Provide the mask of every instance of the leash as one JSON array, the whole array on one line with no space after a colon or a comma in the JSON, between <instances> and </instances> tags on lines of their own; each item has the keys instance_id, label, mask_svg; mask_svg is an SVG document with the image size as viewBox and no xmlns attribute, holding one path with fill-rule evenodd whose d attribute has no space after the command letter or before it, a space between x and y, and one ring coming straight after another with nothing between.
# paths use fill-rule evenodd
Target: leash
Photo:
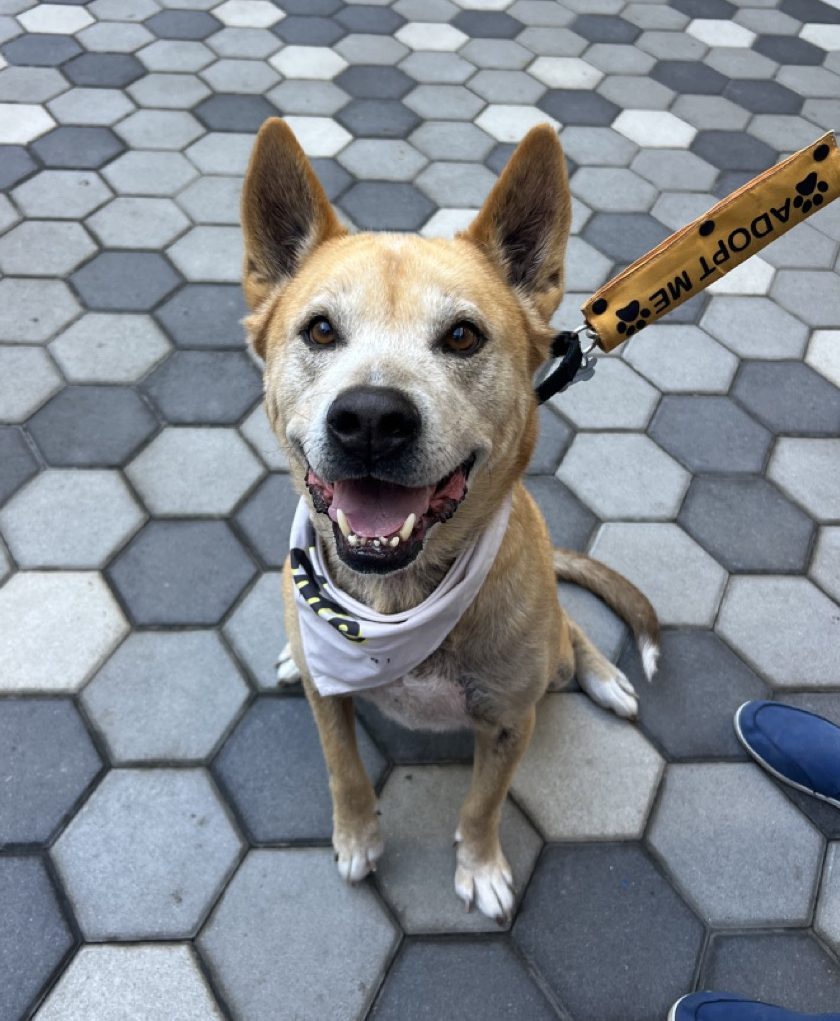
<instances>
[{"instance_id":1,"label":"leash","mask_svg":"<svg viewBox=\"0 0 840 1021\"><path fill-rule=\"evenodd\" d=\"M562 331L553 338L550 359L540 371L534 392L540 404L574 383L591 378L598 360L592 353L596 346L607 353L703 290L840 195L840 153L834 133L830 132L757 176L627 267L624 271L604 285L580 307L585 321L573 331ZM579 336L585 333L589 343L583 347Z\"/></svg>"}]
</instances>

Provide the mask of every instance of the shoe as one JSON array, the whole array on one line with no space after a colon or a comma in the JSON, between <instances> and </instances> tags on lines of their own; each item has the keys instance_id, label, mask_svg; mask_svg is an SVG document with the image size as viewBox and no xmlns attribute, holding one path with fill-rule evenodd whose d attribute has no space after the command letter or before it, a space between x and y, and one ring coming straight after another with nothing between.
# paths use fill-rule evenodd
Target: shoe
<instances>
[{"instance_id":1,"label":"shoe","mask_svg":"<svg viewBox=\"0 0 840 1021\"><path fill-rule=\"evenodd\" d=\"M753 700L743 704L735 713L734 724L738 738L752 757L775 778L788 785L840 808L840 727L817 715L801 709L766 700Z\"/></svg>"},{"instance_id":2,"label":"shoe","mask_svg":"<svg viewBox=\"0 0 840 1021\"><path fill-rule=\"evenodd\" d=\"M696 992L683 997L673 1005L668 1015L668 1021L840 1021L840 1014L805 1014L792 1012L780 1007L745 999L734 994L710 992Z\"/></svg>"}]
</instances>

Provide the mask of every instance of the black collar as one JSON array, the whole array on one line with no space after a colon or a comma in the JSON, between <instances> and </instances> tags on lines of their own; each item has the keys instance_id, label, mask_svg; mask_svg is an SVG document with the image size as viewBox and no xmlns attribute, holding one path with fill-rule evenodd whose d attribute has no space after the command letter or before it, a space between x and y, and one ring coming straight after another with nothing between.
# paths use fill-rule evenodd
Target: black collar
<instances>
[{"instance_id":1,"label":"black collar","mask_svg":"<svg viewBox=\"0 0 840 1021\"><path fill-rule=\"evenodd\" d=\"M552 359L560 359L559 363L552 371L548 372L534 388L539 403L543 403L552 396L567 388L583 369L593 364L594 360L585 356L582 350L578 333L573 331L562 331L553 338L551 346Z\"/></svg>"}]
</instances>

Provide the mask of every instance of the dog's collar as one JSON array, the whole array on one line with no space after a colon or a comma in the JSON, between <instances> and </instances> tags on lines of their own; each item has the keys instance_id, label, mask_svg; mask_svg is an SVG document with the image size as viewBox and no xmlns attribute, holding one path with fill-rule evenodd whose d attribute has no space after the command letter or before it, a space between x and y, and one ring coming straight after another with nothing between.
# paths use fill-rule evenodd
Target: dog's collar
<instances>
[{"instance_id":1,"label":"dog's collar","mask_svg":"<svg viewBox=\"0 0 840 1021\"><path fill-rule=\"evenodd\" d=\"M596 343L594 336L585 324L572 331L561 331L552 339L551 350L552 361L560 360L552 370L550 362L541 371L539 381L534 387L538 403L543 403L551 397L564 390L573 383L592 377L597 360L591 353ZM592 342L584 349L581 344L580 335L585 329Z\"/></svg>"}]
</instances>

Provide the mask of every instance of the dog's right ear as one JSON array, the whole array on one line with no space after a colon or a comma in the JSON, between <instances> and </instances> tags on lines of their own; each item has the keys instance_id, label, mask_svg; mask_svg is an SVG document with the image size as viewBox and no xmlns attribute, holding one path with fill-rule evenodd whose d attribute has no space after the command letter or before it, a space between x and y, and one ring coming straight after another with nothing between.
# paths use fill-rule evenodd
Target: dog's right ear
<instances>
[{"instance_id":1,"label":"dog's right ear","mask_svg":"<svg viewBox=\"0 0 840 1021\"><path fill-rule=\"evenodd\" d=\"M245 177L241 208L245 250L244 278L243 283L246 300L252 311L262 303L272 288L291 277L306 257L325 240L347 233L335 213L303 150L288 125L279 118L269 118L260 128Z\"/></svg>"}]
</instances>

